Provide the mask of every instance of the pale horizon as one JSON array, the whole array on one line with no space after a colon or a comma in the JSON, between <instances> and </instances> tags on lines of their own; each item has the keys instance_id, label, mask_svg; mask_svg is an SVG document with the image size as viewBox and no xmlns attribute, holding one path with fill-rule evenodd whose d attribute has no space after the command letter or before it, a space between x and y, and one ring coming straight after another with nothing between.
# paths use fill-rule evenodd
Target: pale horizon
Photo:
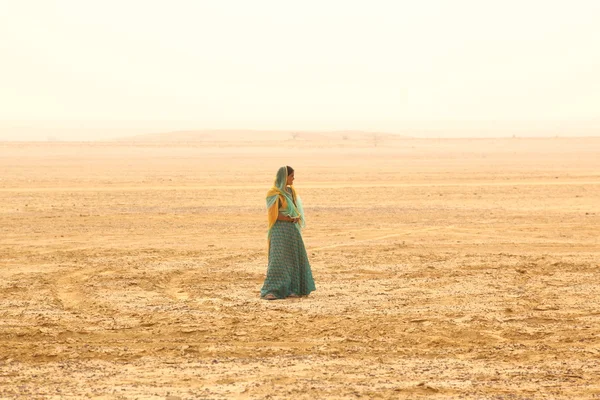
<instances>
[{"instance_id":1,"label":"pale horizon","mask_svg":"<svg viewBox=\"0 0 600 400\"><path fill-rule=\"evenodd\" d=\"M0 44L4 50L0 77L0 141L31 140L99 140L141 134L183 130L336 131L344 130L392 133L419 137L600 136L600 25L600 3L593 1L508 1L500 3L432 0L417 3L377 2L307 1L301 5L274 1L243 2L239 1L206 2L188 1L147 3L137 0L94 3L69 0L5 2L0 20Z\"/></svg>"},{"instance_id":2,"label":"pale horizon","mask_svg":"<svg viewBox=\"0 0 600 400\"><path fill-rule=\"evenodd\" d=\"M419 139L438 138L458 139L465 138L507 138L511 137L530 138L555 138L600 137L600 121L407 121L393 130L379 129L360 129L356 127L338 128L334 126L318 126L311 128L298 129L293 127L246 127L242 124L238 127L214 126L205 127L193 122L177 121L0 121L0 141L16 142L21 141L34 141L38 142L55 141L98 141L129 138L142 135L163 134L166 140L170 133L187 132L201 134L209 132L216 133L236 133L239 138L256 133L280 133L284 132L313 133L329 133L350 132L387 134Z\"/></svg>"}]
</instances>

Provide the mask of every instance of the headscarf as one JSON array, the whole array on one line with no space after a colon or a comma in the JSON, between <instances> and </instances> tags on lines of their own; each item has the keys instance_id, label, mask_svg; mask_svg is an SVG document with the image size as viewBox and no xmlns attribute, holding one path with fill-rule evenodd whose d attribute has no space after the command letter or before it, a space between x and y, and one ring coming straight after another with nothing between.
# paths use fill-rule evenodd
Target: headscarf
<instances>
[{"instance_id":1,"label":"headscarf","mask_svg":"<svg viewBox=\"0 0 600 400\"><path fill-rule=\"evenodd\" d=\"M293 186L289 185L293 195L291 195L285 190L288 176L288 171L286 166L282 166L278 171L272 188L267 192L266 199L268 218L268 238L270 238L271 230L276 221L279 214L280 205L281 203L282 213L293 218L300 217L299 223L294 223L299 231L305 226L305 219L301 199L297 194Z\"/></svg>"}]
</instances>

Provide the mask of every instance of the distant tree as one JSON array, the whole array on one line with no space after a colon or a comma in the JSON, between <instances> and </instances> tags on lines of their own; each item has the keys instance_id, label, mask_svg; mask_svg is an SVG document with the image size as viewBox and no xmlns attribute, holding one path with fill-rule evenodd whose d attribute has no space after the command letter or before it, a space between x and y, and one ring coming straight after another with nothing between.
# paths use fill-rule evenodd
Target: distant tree
<instances>
[{"instance_id":1,"label":"distant tree","mask_svg":"<svg viewBox=\"0 0 600 400\"><path fill-rule=\"evenodd\" d=\"M381 138L379 134L374 133L373 135L372 133L372 138L374 146L377 147L379 143L381 140Z\"/></svg>"},{"instance_id":2,"label":"distant tree","mask_svg":"<svg viewBox=\"0 0 600 400\"><path fill-rule=\"evenodd\" d=\"M299 133L297 132L292 132L291 135L293 140L297 140L296 139L299 135Z\"/></svg>"}]
</instances>

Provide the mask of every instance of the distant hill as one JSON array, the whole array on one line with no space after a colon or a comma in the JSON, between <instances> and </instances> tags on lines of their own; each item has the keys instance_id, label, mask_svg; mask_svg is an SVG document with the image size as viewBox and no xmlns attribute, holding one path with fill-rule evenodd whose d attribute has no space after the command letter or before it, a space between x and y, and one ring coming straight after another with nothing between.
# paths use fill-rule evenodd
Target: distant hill
<instances>
[{"instance_id":1,"label":"distant hill","mask_svg":"<svg viewBox=\"0 0 600 400\"><path fill-rule=\"evenodd\" d=\"M161 133L144 134L114 139L118 141L156 143L167 142L171 143L182 142L260 142L283 141L323 142L332 141L360 141L391 140L405 138L407 136L377 132L351 131L326 131L322 132L304 131L271 131L249 130L195 130L193 131L176 131Z\"/></svg>"},{"instance_id":2,"label":"distant hill","mask_svg":"<svg viewBox=\"0 0 600 400\"><path fill-rule=\"evenodd\" d=\"M77 142L105 141L161 143L169 142L196 143L225 143L244 142L261 143L294 140L299 146L304 141L307 146L314 142L324 144L329 143L336 146L348 144L354 146L371 145L375 137L380 141L393 143L405 138L460 138L543 137L600 137L600 119L584 121L430 121L400 122L394 127L389 129L393 134L376 131L356 130L320 131L295 130L207 129L192 129L197 125L192 123L160 121L0 121L0 142L5 141Z\"/></svg>"}]
</instances>

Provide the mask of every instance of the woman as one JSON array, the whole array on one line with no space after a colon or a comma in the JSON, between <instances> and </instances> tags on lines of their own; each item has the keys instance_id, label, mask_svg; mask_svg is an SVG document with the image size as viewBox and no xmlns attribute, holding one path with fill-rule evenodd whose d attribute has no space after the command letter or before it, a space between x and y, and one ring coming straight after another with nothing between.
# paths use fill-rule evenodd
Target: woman
<instances>
[{"instance_id":1,"label":"woman","mask_svg":"<svg viewBox=\"0 0 600 400\"><path fill-rule=\"evenodd\" d=\"M294 180L294 169L285 165L278 170L274 184L267 194L268 228L268 264L267 275L261 291L261 297L268 300L281 299L288 297L294 297L305 296L316 289L307 255L301 234L301 228L305 226L304 214L301 201L292 185Z\"/></svg>"}]
</instances>

